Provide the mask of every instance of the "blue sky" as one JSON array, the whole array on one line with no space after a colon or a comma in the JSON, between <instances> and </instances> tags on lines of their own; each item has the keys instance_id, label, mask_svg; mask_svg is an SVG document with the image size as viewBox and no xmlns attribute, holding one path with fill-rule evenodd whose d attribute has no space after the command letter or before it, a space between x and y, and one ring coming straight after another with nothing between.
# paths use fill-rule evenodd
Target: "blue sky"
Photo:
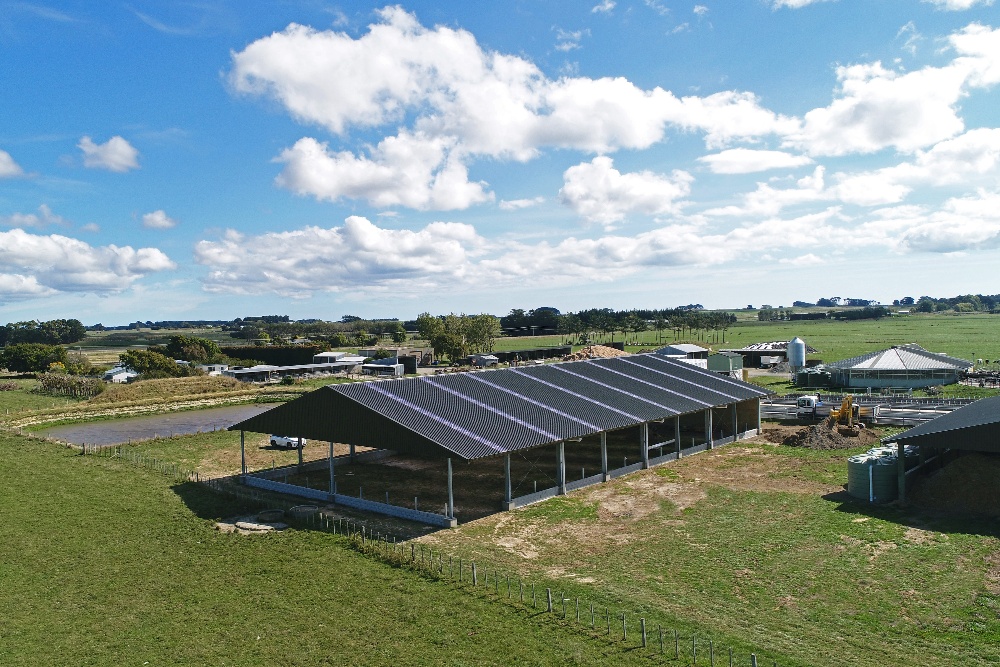
<instances>
[{"instance_id":1,"label":"blue sky","mask_svg":"<svg viewBox=\"0 0 1000 667\"><path fill-rule=\"evenodd\" d=\"M285 0L281 2L0 2L0 321L70 317L108 324L151 319L227 319L256 313L337 319L342 315L414 317L418 312L494 312L549 305L561 308L779 305L826 296L892 298L1000 292L996 271L1000 250L1000 13L990 0L668 2L664 0L499 3L419 2L397 5Z\"/></svg>"}]
</instances>

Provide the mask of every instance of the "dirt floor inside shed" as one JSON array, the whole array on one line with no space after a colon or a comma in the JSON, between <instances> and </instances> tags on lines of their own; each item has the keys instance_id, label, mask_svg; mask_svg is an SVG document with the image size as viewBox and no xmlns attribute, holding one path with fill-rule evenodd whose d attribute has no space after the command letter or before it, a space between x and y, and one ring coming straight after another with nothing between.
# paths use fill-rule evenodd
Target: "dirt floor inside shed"
<instances>
[{"instance_id":1,"label":"dirt floor inside shed","mask_svg":"<svg viewBox=\"0 0 1000 667\"><path fill-rule=\"evenodd\" d=\"M789 427L777 425L767 427L762 435L695 455L683 456L681 460L625 476L609 484L600 484L577 491L572 495L598 504L599 512L611 516L640 517L649 514L664 499L683 509L704 495L703 486L716 483L731 488L817 493L840 491L843 487L819 483L803 473L816 464L793 457L776 455L773 449L810 427ZM338 493L443 514L447 500L447 466L441 459L423 459L409 456L395 455L373 462L348 463L341 458L335 466ZM504 477L502 457L465 462L453 461L453 482L456 516L461 524L489 517L501 511ZM556 486L556 446L545 446L512 456L511 474L514 497ZM601 464L597 437L566 443L567 477L569 481L599 473ZM608 456L611 469L639 461L638 428L609 433ZM329 487L329 471L319 461L311 471L298 472L289 468L288 475L277 480L323 490ZM858 447L868 443L852 437ZM835 449L824 445L818 449Z\"/></svg>"}]
</instances>

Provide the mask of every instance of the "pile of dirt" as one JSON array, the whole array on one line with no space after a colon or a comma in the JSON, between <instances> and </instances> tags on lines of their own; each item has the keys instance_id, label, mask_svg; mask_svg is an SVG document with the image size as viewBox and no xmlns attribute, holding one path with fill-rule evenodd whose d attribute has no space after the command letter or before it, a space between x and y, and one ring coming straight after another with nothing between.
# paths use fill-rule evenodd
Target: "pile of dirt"
<instances>
[{"instance_id":1,"label":"pile of dirt","mask_svg":"<svg viewBox=\"0 0 1000 667\"><path fill-rule=\"evenodd\" d=\"M868 446L876 444L879 438L872 430L861 428L857 436L848 436L842 435L835 429L831 429L825 424L816 424L800 429L794 433L785 437L780 443L785 446L804 447L811 449L824 450L850 449L862 446Z\"/></svg>"},{"instance_id":2,"label":"pile of dirt","mask_svg":"<svg viewBox=\"0 0 1000 667\"><path fill-rule=\"evenodd\" d=\"M997 482L1000 477L1000 455L981 453L969 453L958 458L930 476L919 481L909 495L910 502L921 507L955 513L974 514L996 517L1000 515L1000 486Z\"/></svg>"},{"instance_id":3,"label":"pile of dirt","mask_svg":"<svg viewBox=\"0 0 1000 667\"><path fill-rule=\"evenodd\" d=\"M629 353L606 346L600 345L593 345L585 347L574 353L563 357L562 361L573 361L590 359L595 358L611 358L628 355Z\"/></svg>"}]
</instances>

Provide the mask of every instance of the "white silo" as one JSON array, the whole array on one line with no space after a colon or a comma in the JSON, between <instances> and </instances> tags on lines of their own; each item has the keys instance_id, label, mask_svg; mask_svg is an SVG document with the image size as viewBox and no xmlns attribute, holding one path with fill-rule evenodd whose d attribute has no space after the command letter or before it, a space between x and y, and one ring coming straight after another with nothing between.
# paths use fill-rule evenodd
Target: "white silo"
<instances>
[{"instance_id":1,"label":"white silo","mask_svg":"<svg viewBox=\"0 0 1000 667\"><path fill-rule=\"evenodd\" d=\"M795 337L788 343L787 350L787 358L790 366L793 373L805 366L806 354L806 344L801 338Z\"/></svg>"}]
</instances>

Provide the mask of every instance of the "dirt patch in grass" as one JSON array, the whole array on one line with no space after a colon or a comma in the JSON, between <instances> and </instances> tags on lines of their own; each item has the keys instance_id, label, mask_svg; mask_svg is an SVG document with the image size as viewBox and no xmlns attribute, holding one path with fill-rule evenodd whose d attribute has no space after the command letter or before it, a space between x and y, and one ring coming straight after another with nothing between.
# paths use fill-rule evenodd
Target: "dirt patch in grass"
<instances>
[{"instance_id":1,"label":"dirt patch in grass","mask_svg":"<svg viewBox=\"0 0 1000 667\"><path fill-rule=\"evenodd\" d=\"M842 486L835 486L818 482L798 474L816 463L789 456L780 456L773 450L773 446L745 446L731 445L714 451L690 457L670 465L681 477L684 482L703 485L717 485L732 490L816 494L842 490Z\"/></svg>"},{"instance_id":2,"label":"dirt patch in grass","mask_svg":"<svg viewBox=\"0 0 1000 667\"><path fill-rule=\"evenodd\" d=\"M663 501L668 501L677 512L691 506L707 495L697 482L689 483L670 481L650 472L631 476L613 485L601 485L587 488L581 492L579 497L585 502L597 504L598 517L604 521L639 520L661 509Z\"/></svg>"}]
</instances>

